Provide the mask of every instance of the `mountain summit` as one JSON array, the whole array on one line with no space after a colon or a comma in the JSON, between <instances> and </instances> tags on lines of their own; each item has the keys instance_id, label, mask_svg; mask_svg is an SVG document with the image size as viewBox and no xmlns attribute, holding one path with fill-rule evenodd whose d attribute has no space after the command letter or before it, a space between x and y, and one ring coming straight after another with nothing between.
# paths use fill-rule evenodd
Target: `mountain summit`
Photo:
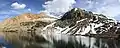
<instances>
[{"instance_id":1,"label":"mountain summit","mask_svg":"<svg viewBox=\"0 0 120 48\"><path fill-rule=\"evenodd\" d=\"M94 14L90 11L86 11L79 8L73 8L73 9L65 13L61 19L57 20L55 24L54 23L54 27L55 27L60 31L56 31L58 32L68 34L74 34L72 35L78 34L82 35L89 34L106 34L115 33L113 34L119 33L119 28L120 30L119 22L118 24L115 20L107 18L107 16L100 14ZM62 30L59 30L60 29Z\"/></svg>"}]
</instances>

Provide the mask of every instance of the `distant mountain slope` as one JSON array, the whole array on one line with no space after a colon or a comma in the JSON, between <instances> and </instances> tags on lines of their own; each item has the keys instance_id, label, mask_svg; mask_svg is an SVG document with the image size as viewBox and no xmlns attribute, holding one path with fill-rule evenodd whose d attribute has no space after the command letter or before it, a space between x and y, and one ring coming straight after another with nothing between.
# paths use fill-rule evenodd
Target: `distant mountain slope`
<instances>
[{"instance_id":1,"label":"distant mountain slope","mask_svg":"<svg viewBox=\"0 0 120 48\"><path fill-rule=\"evenodd\" d=\"M26 13L24 14L10 18L7 19L2 22L5 24L19 24L21 22L32 21L37 20L41 18L51 18L44 13L36 14Z\"/></svg>"}]
</instances>

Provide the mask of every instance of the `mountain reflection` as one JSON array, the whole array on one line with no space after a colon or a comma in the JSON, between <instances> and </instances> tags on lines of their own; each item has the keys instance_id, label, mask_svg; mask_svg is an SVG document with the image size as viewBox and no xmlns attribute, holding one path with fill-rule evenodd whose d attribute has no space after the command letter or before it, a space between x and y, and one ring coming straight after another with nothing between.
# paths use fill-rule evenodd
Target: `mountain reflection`
<instances>
[{"instance_id":1,"label":"mountain reflection","mask_svg":"<svg viewBox=\"0 0 120 48\"><path fill-rule=\"evenodd\" d=\"M53 36L48 36L52 38L47 38L45 39L50 41L48 42L53 45L54 48L120 48L119 44L120 46L120 41L118 40L111 39L107 39L95 38L91 37L77 36L68 36L60 35L57 35ZM46 37L48 37L47 35Z\"/></svg>"},{"instance_id":2,"label":"mountain reflection","mask_svg":"<svg viewBox=\"0 0 120 48\"><path fill-rule=\"evenodd\" d=\"M14 39L9 41L9 44L11 44L12 48L120 48L119 44L120 46L120 40L108 39L101 38L103 39L99 38L88 37L80 36L76 36L62 35L42 35L42 36L37 39L38 40L33 41L29 41L24 39L25 40L21 39L23 40L20 39L20 40L15 39L17 40Z\"/></svg>"}]
</instances>

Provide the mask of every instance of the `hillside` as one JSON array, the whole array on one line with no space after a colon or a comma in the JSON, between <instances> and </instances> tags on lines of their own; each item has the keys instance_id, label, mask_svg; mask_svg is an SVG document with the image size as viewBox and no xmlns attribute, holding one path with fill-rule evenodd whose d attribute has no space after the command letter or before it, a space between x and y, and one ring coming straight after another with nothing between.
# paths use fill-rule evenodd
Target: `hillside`
<instances>
[{"instance_id":1,"label":"hillside","mask_svg":"<svg viewBox=\"0 0 120 48\"><path fill-rule=\"evenodd\" d=\"M20 22L24 22L37 20L43 20L40 18L51 18L44 13L36 14L28 13L24 13L26 14L21 14L21 15L10 18L6 19L1 23L6 24L19 24Z\"/></svg>"}]
</instances>

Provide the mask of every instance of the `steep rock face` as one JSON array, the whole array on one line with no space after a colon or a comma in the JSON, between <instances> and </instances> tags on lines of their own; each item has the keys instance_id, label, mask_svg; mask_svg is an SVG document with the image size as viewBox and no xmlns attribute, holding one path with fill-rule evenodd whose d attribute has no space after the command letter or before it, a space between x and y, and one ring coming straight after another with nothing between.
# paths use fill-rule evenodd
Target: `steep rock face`
<instances>
[{"instance_id":1,"label":"steep rock face","mask_svg":"<svg viewBox=\"0 0 120 48\"><path fill-rule=\"evenodd\" d=\"M70 34L74 35L78 34L82 35L91 34L110 34L115 33L113 34L119 33L119 27L120 29L119 25L115 20L107 18L107 17L101 14L93 14L92 12L79 9L80 8L73 8L72 10L67 12L68 13L65 13L61 19L59 19L53 23L47 26L44 30L44 32L47 30L54 30L50 32L53 32L65 34Z\"/></svg>"}]
</instances>

